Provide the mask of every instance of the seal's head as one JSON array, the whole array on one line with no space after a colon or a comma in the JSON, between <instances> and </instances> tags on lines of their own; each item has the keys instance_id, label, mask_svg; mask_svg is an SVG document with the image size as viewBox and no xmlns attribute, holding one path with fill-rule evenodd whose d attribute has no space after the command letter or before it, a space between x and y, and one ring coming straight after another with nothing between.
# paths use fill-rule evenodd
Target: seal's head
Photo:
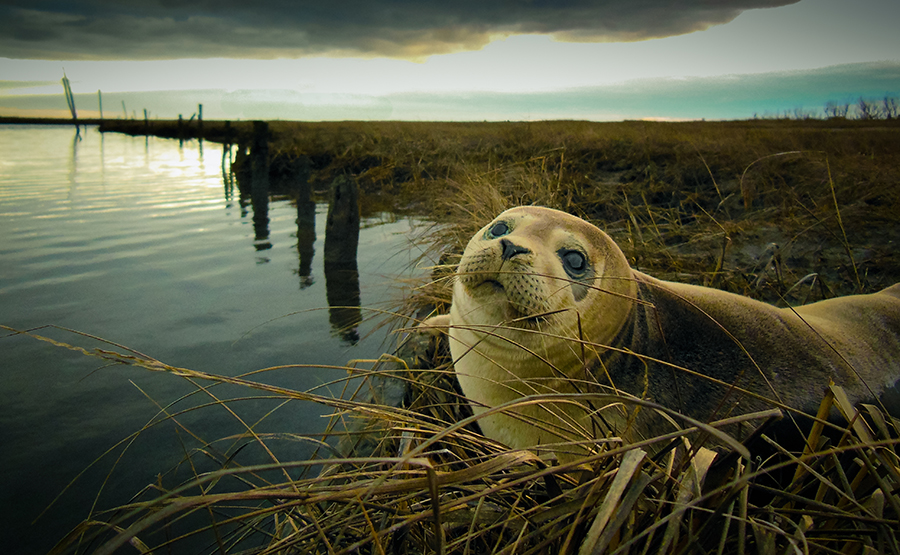
<instances>
[{"instance_id":1,"label":"seal's head","mask_svg":"<svg viewBox=\"0 0 900 555\"><path fill-rule=\"evenodd\" d=\"M532 394L576 392L573 381L582 380L587 363L596 358L603 345L611 343L630 316L637 288L625 256L609 236L588 222L563 212L542 207L519 207L505 211L475 234L463 253L454 285L450 317L450 345L459 381L475 412ZM494 415L481 419L483 432L516 448L569 439L574 434L543 432L506 415ZM532 409L521 409L520 415L544 422L547 414L527 414Z\"/></svg>"},{"instance_id":2,"label":"seal's head","mask_svg":"<svg viewBox=\"0 0 900 555\"><path fill-rule=\"evenodd\" d=\"M636 288L630 267L620 249L603 231L581 219L560 211L539 207L519 207L505 211L484 227L470 240L461 259L454 288L454 324L502 325L514 329L543 329L547 331L571 331L580 318L583 339L602 341L612 339L629 314Z\"/></svg>"}]
</instances>

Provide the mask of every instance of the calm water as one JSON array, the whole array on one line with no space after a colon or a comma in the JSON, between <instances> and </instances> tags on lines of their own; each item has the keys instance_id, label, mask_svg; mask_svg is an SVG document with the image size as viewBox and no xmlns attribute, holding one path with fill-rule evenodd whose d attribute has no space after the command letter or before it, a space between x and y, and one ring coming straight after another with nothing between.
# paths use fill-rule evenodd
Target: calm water
<instances>
[{"instance_id":1,"label":"calm water","mask_svg":"<svg viewBox=\"0 0 900 555\"><path fill-rule=\"evenodd\" d=\"M384 350L385 332L370 333L378 322L366 319L349 332L339 333L332 322L354 322L354 314L329 313L325 289L360 295L361 306L383 308L399 295L394 277L408 272L416 253L409 244L412 223L382 215L364 218L358 249L359 282L340 282L324 273L321 256L327 205L315 207L315 229L298 225L298 209L290 200L273 200L269 206L269 237L256 238L252 211L222 179L222 146L107 134L89 128L78 141L71 127L0 127L0 324L23 330L51 325L77 330L131 348L173 365L230 376L284 364L344 365L352 359L375 358ZM67 530L90 513L91 503L121 450L100 460L33 526L32 521L74 477L116 443L151 421L162 406L195 389L179 378L134 368L106 365L100 360L0 330L0 523L3 551L45 553ZM180 461L184 450L200 445L168 423L141 434L114 470L97 504L102 508L121 503ZM258 430L313 434L325 426L322 407L292 402L258 425ZM184 415L181 421L208 441L242 431L220 406ZM267 373L259 380L305 390L347 374L342 370L293 368ZM88 348L105 347L95 340L58 329L43 328L35 333ZM235 404L253 423L273 407L259 400ZM306 457L310 449L305 443L287 441L282 456ZM219 388L219 395L238 396L252 393ZM174 409L200 403L195 399Z\"/></svg>"}]
</instances>

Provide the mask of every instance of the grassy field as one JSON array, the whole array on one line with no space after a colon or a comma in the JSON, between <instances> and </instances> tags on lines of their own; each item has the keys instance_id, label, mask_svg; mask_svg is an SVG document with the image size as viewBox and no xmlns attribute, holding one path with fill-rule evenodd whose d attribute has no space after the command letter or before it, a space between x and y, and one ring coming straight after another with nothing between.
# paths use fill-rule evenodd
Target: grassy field
<instances>
[{"instance_id":1,"label":"grassy field","mask_svg":"<svg viewBox=\"0 0 900 555\"><path fill-rule=\"evenodd\" d=\"M225 382L280 400L311 400L335 408L335 435L323 443L321 460L279 462L266 445L277 438L259 437L249 428L238 452L221 454L211 470L196 473L186 481L160 482L123 509L98 515L70 535L67 550L108 553L128 543L139 552L156 546L161 552L201 533L209 538L211 552L288 553L899 553L900 465L897 464L897 432L875 407L865 407L839 441L801 455L769 444L765 457L736 445L731 453L712 453L694 446L653 455L610 441L607 448L580 462L559 466L528 452L510 452L475 433L443 351L420 338L401 363L388 357L371 368L373 383L387 374L409 383L409 394L399 408L384 405L361 389L345 400L271 388L260 381L207 375L108 350L92 354L111 362L167 371L197 383ZM299 158L309 161L311 183L322 193L337 175L350 174L359 181L366 209L386 208L429 218L438 224L420 238L436 276L447 275L471 234L503 209L520 204L554 206L595 222L619 243L634 267L667 280L706 284L781 304L876 290L900 280L900 121L776 121L657 123L270 123L272 172L290 172ZM407 324L404 317L447 302L449 294L444 281L427 279L406 289L395 326ZM249 143L249 123L204 122L203 136L210 140ZM187 456L185 468L209 468L214 449L205 447ZM347 435L344 423L363 414L370 429ZM837 390L823 401L851 414ZM267 465L241 463L250 452L261 453ZM158 134L172 133L172 122L150 122Z\"/></svg>"},{"instance_id":2,"label":"grassy field","mask_svg":"<svg viewBox=\"0 0 900 555\"><path fill-rule=\"evenodd\" d=\"M276 156L308 156L312 162L314 186L322 190L339 172L355 175L369 199L401 211L414 211L449 225L431 240L440 252L458 252L474 231L503 209L520 204L537 204L561 209L590 220L613 236L636 268L664 279L706 284L768 300L798 302L847 293L876 290L900 280L900 261L896 247L900 238L900 121L761 121L665 123L653 122L594 123L582 122L488 123L273 123Z\"/></svg>"}]
</instances>

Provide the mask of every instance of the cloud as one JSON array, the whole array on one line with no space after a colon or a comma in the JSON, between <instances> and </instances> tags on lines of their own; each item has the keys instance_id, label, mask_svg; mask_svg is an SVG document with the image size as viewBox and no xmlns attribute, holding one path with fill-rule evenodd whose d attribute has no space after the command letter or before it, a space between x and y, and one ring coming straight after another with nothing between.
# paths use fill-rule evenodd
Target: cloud
<instances>
[{"instance_id":1,"label":"cloud","mask_svg":"<svg viewBox=\"0 0 900 555\"><path fill-rule=\"evenodd\" d=\"M479 49L495 38L517 34L546 34L563 41L633 41L684 34L729 22L744 10L788 5L798 0L688 0L676 3L669 0L514 0L496 1L474 0L345 0L341 1L227 0L75 0L10 0L0 7L0 57L38 59L165 59L221 57L244 58L294 58L314 55L386 57L420 59L437 54Z\"/></svg>"}]
</instances>

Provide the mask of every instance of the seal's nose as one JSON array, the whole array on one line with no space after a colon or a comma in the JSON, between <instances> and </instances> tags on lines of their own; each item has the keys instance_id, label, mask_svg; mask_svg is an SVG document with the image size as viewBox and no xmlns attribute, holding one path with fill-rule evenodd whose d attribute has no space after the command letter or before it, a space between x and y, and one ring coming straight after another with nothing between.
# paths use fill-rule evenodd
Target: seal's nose
<instances>
[{"instance_id":1,"label":"seal's nose","mask_svg":"<svg viewBox=\"0 0 900 555\"><path fill-rule=\"evenodd\" d=\"M500 243L503 250L502 255L502 260L508 260L517 255L522 254L527 254L532 252L526 248L516 245L510 241L506 239L502 239Z\"/></svg>"}]
</instances>

